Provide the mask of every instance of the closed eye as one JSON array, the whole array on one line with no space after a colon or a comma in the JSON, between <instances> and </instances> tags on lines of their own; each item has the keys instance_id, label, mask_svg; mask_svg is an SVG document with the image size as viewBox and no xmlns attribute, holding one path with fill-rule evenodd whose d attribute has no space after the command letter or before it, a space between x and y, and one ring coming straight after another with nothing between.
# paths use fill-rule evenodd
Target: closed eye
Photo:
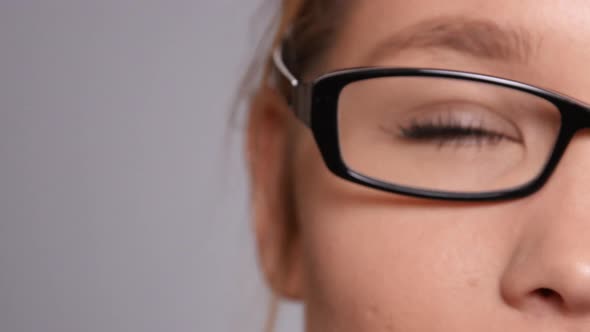
<instances>
[{"instance_id":1,"label":"closed eye","mask_svg":"<svg viewBox=\"0 0 590 332\"><path fill-rule=\"evenodd\" d=\"M399 136L405 139L420 142L432 142L436 143L440 146L450 143L458 143L458 145L470 144L480 145L484 144L494 145L499 143L504 140L519 142L517 138L512 137L496 131L486 129L481 126L465 126L453 123L447 124L440 124L430 123L422 124L414 123L406 127L402 126L399 127Z\"/></svg>"}]
</instances>

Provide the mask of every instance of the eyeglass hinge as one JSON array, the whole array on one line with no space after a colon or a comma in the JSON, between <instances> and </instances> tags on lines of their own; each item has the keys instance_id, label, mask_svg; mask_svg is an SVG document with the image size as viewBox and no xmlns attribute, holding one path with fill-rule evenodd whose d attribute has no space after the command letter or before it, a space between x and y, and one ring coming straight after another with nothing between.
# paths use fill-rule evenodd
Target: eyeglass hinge
<instances>
[{"instance_id":1,"label":"eyeglass hinge","mask_svg":"<svg viewBox=\"0 0 590 332\"><path fill-rule=\"evenodd\" d=\"M294 95L293 106L295 114L303 123L310 127L311 124L311 116L312 94L312 89L310 84L300 84L294 88Z\"/></svg>"}]
</instances>

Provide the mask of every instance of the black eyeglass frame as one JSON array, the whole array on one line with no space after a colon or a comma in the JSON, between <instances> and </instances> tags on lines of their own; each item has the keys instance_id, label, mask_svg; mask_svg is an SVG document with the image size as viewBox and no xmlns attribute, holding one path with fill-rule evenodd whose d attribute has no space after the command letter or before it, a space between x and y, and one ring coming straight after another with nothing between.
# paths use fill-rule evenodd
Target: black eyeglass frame
<instances>
[{"instance_id":1,"label":"black eyeglass frame","mask_svg":"<svg viewBox=\"0 0 590 332\"><path fill-rule=\"evenodd\" d=\"M569 97L541 88L524 83L498 77L469 72L439 69L417 68L362 67L339 70L328 73L317 78L310 82L300 82L289 70L283 60L281 48L274 51L273 60L275 67L289 82L293 90L291 106L295 114L312 132L325 164L332 173L341 178L358 184L386 192L422 198L462 201L487 201L513 199L529 195L537 191L547 182L576 132L585 128L590 128L590 107ZM364 80L385 77L427 77L446 78L484 83L518 90L542 98L555 106L561 114L561 125L556 142L550 157L540 173L528 183L511 189L476 193L437 191L403 186L381 181L356 172L348 167L342 157L339 144L338 127L338 103L341 92L348 84Z\"/></svg>"}]
</instances>

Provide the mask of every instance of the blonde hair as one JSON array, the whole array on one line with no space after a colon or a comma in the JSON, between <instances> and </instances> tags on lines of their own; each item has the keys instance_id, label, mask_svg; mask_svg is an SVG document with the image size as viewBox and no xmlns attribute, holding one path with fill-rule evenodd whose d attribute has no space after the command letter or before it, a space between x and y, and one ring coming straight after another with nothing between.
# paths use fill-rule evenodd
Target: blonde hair
<instances>
[{"instance_id":1,"label":"blonde hair","mask_svg":"<svg viewBox=\"0 0 590 332\"><path fill-rule=\"evenodd\" d=\"M341 0L280 0L279 11L270 26L266 29L263 43L259 50L259 54L253 62L245 76L240 88L249 90L240 92L240 96L251 95L254 89L265 86L269 86L273 77L274 67L272 59L272 51L284 42L289 46L284 52L290 70L296 75L301 76L314 65L331 43L331 39L337 26L336 22L340 21L342 8L345 1ZM277 88L288 97L290 92L285 80L279 77L275 83ZM277 0L267 0L266 5L270 5ZM259 86L252 86L251 82L260 82Z\"/></svg>"},{"instance_id":2,"label":"blonde hair","mask_svg":"<svg viewBox=\"0 0 590 332\"><path fill-rule=\"evenodd\" d=\"M340 17L340 11L343 6L343 0L278 0L281 1L277 18L266 32L266 37L271 39L269 48L264 50L262 62L259 56L250 67L242 82L241 89L248 89L239 92L241 96L252 95L251 89L263 88L274 84L276 88L289 100L291 92L289 84L285 79L274 75L272 56L272 51L284 42L287 47L284 51L285 58L289 67L294 74L301 77L315 65L329 46L337 25L336 23ZM274 332L280 299L278 295L272 294L264 330L266 332ZM288 218L287 232L284 243L287 248L291 244L296 231L295 218ZM259 81L258 87L252 87L249 82Z\"/></svg>"}]
</instances>

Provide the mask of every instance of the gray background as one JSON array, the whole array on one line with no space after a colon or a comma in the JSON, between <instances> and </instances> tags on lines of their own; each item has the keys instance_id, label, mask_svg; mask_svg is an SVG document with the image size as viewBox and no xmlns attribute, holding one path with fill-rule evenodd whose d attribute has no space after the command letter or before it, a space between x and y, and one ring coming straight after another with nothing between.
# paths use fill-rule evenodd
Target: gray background
<instances>
[{"instance_id":1,"label":"gray background","mask_svg":"<svg viewBox=\"0 0 590 332\"><path fill-rule=\"evenodd\" d=\"M261 331L268 295L256 270L253 243L248 227L247 184L241 154L241 129L232 130L226 142L226 126L232 95L257 42L268 15L252 24L251 17L262 0L103 0L97 1L39 0L3 0L0 9L0 331L14 332L125 331ZM291 305L282 311L279 331L302 331L299 306Z\"/></svg>"}]
</instances>

